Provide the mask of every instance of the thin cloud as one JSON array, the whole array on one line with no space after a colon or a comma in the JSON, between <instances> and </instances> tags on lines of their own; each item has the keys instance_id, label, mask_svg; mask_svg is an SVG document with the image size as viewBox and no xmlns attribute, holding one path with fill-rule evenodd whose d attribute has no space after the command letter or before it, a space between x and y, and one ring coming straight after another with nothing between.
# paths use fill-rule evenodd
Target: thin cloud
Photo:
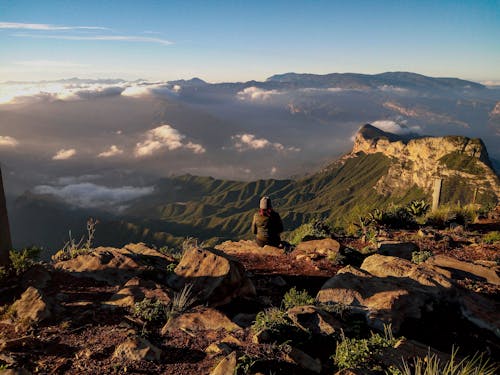
<instances>
[{"instance_id":1,"label":"thin cloud","mask_svg":"<svg viewBox=\"0 0 500 375\"><path fill-rule=\"evenodd\" d=\"M190 150L196 154L203 154L206 150L202 145L191 142L184 143L185 135L181 134L178 130L167 124L163 124L146 132L144 136L146 138L143 142L138 142L134 151L134 155L137 157L143 157L150 156L159 151L165 149L171 151L184 148Z\"/></svg>"},{"instance_id":2,"label":"thin cloud","mask_svg":"<svg viewBox=\"0 0 500 375\"><path fill-rule=\"evenodd\" d=\"M52 158L52 160L66 160L76 155L76 150L74 149L60 149Z\"/></svg>"},{"instance_id":3,"label":"thin cloud","mask_svg":"<svg viewBox=\"0 0 500 375\"><path fill-rule=\"evenodd\" d=\"M390 120L380 120L372 122L372 125L384 131L389 132L395 134L404 135L402 134L418 133L422 130L420 126L414 126L408 127L407 125Z\"/></svg>"},{"instance_id":4,"label":"thin cloud","mask_svg":"<svg viewBox=\"0 0 500 375\"><path fill-rule=\"evenodd\" d=\"M252 150L273 149L277 151L300 151L300 148L292 147L287 147L280 143L270 141L264 138L258 138L252 134L244 133L246 134L238 134L231 137L234 143L234 148L239 152L247 151Z\"/></svg>"},{"instance_id":5,"label":"thin cloud","mask_svg":"<svg viewBox=\"0 0 500 375\"><path fill-rule=\"evenodd\" d=\"M123 154L124 150L120 149L115 145L111 145L109 149L98 154L98 157L101 158L107 158Z\"/></svg>"},{"instance_id":6,"label":"thin cloud","mask_svg":"<svg viewBox=\"0 0 500 375\"><path fill-rule=\"evenodd\" d=\"M130 42L155 43L163 45L172 45L173 42L164 39L151 37L133 36L102 35L81 36L73 35L57 35L37 34L21 33L11 34L16 37L28 38L45 39L71 40L76 41L107 41Z\"/></svg>"},{"instance_id":7,"label":"thin cloud","mask_svg":"<svg viewBox=\"0 0 500 375\"><path fill-rule=\"evenodd\" d=\"M97 207L114 205L122 203L150 194L154 191L154 187L135 187L131 186L113 187L108 187L88 182L83 182L60 187L61 186L40 185L35 187L32 191L36 194L48 194L56 196L71 204L84 207Z\"/></svg>"},{"instance_id":8,"label":"thin cloud","mask_svg":"<svg viewBox=\"0 0 500 375\"><path fill-rule=\"evenodd\" d=\"M18 145L19 143L15 138L8 136L0 136L0 147L14 147Z\"/></svg>"},{"instance_id":9,"label":"thin cloud","mask_svg":"<svg viewBox=\"0 0 500 375\"><path fill-rule=\"evenodd\" d=\"M278 90L265 90L257 87L251 86L253 87L248 87L241 91L237 92L237 98L241 100L261 101L265 101L271 98L271 96L279 94Z\"/></svg>"},{"instance_id":10,"label":"thin cloud","mask_svg":"<svg viewBox=\"0 0 500 375\"><path fill-rule=\"evenodd\" d=\"M68 61L46 60L32 60L28 61L22 61L14 62L15 65L30 67L43 68L50 67L65 68L84 67L88 67L88 64L84 64Z\"/></svg>"},{"instance_id":11,"label":"thin cloud","mask_svg":"<svg viewBox=\"0 0 500 375\"><path fill-rule=\"evenodd\" d=\"M47 31L70 30L109 30L109 28L96 26L61 26L49 24L27 23L4 22L0 22L0 29L13 29L32 30Z\"/></svg>"}]
</instances>

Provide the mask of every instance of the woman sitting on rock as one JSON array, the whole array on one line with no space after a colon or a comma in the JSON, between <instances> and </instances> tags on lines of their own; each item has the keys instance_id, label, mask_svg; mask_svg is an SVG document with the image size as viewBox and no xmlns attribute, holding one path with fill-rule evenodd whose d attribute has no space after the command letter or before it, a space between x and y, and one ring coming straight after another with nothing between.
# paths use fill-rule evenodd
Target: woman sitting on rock
<instances>
[{"instance_id":1,"label":"woman sitting on rock","mask_svg":"<svg viewBox=\"0 0 500 375\"><path fill-rule=\"evenodd\" d=\"M268 245L278 247L281 245L280 233L283 232L283 225L279 214L273 210L270 198L268 196L264 196L260 201L260 207L258 212L254 214L252 225L252 231L256 236L256 243L261 247Z\"/></svg>"}]
</instances>

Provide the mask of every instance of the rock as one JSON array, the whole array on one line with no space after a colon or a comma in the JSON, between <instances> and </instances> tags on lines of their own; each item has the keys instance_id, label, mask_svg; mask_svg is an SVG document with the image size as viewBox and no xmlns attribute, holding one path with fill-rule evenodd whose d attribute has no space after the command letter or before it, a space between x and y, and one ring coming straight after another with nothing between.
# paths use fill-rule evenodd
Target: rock
<instances>
[{"instance_id":1,"label":"rock","mask_svg":"<svg viewBox=\"0 0 500 375\"><path fill-rule=\"evenodd\" d=\"M133 307L135 303L142 301L145 298L160 300L163 304L167 305L170 301L170 297L164 287L150 280L145 280L138 277L134 277L127 282L118 292L111 297L109 301L102 303L106 305L125 307Z\"/></svg>"},{"instance_id":2,"label":"rock","mask_svg":"<svg viewBox=\"0 0 500 375\"><path fill-rule=\"evenodd\" d=\"M452 286L450 280L435 270L429 268L424 265L418 265L406 260L399 258L374 254L365 259L360 268L375 276L382 277L410 278L423 286L438 287L437 292L442 288L451 288Z\"/></svg>"},{"instance_id":3,"label":"rock","mask_svg":"<svg viewBox=\"0 0 500 375\"><path fill-rule=\"evenodd\" d=\"M15 369L8 369L0 371L0 374L3 375L31 375L31 372L23 368L19 368Z\"/></svg>"},{"instance_id":4,"label":"rock","mask_svg":"<svg viewBox=\"0 0 500 375\"><path fill-rule=\"evenodd\" d=\"M296 348L292 347L291 346L291 350L287 354L287 359L292 362L298 365L302 368L311 372L320 373L322 369L321 361L319 359L315 359L310 356L304 352Z\"/></svg>"},{"instance_id":5,"label":"rock","mask_svg":"<svg viewBox=\"0 0 500 375\"><path fill-rule=\"evenodd\" d=\"M342 327L341 323L330 314L327 312L320 309L315 306L299 306L291 308L286 312L296 326L313 334L318 335L329 335L339 331Z\"/></svg>"},{"instance_id":6,"label":"rock","mask_svg":"<svg viewBox=\"0 0 500 375\"><path fill-rule=\"evenodd\" d=\"M21 285L25 288L27 288L31 286L40 289L44 289L48 284L51 279L51 273L49 269L45 266L39 264L35 264L22 275L21 281Z\"/></svg>"},{"instance_id":7,"label":"rock","mask_svg":"<svg viewBox=\"0 0 500 375\"><path fill-rule=\"evenodd\" d=\"M213 343L206 348L205 352L209 354L218 354L222 353L226 355L232 352L233 350L244 346L242 342L233 336L229 335L217 343Z\"/></svg>"},{"instance_id":8,"label":"rock","mask_svg":"<svg viewBox=\"0 0 500 375\"><path fill-rule=\"evenodd\" d=\"M173 289L180 290L187 285L191 284L193 294L199 302L207 302L213 306L221 305L229 302L236 297L255 297L256 293L255 288L250 280L245 274L245 270L242 264L234 260L230 259L227 255L220 251L192 247L185 252L180 262L167 282Z\"/></svg>"},{"instance_id":9,"label":"rock","mask_svg":"<svg viewBox=\"0 0 500 375\"><path fill-rule=\"evenodd\" d=\"M141 337L134 337L117 346L115 350L113 355L113 359L120 360L140 361L142 360L159 362L161 357L161 350L152 344L146 339Z\"/></svg>"},{"instance_id":10,"label":"rock","mask_svg":"<svg viewBox=\"0 0 500 375\"><path fill-rule=\"evenodd\" d=\"M236 370L237 363L237 359L236 352L233 352L229 354L229 355L222 359L210 374L211 375L227 375L234 374Z\"/></svg>"},{"instance_id":11,"label":"rock","mask_svg":"<svg viewBox=\"0 0 500 375\"><path fill-rule=\"evenodd\" d=\"M0 339L0 352L7 351L17 351L21 350L25 348L33 347L39 341L35 337L31 336L25 336L21 337L7 340Z\"/></svg>"},{"instance_id":12,"label":"rock","mask_svg":"<svg viewBox=\"0 0 500 375\"><path fill-rule=\"evenodd\" d=\"M327 239L304 241L298 244L292 254L297 260L303 259L310 260L314 260L318 259L325 258L335 261L337 260L340 254L340 244L336 240L327 238Z\"/></svg>"},{"instance_id":13,"label":"rock","mask_svg":"<svg viewBox=\"0 0 500 375\"><path fill-rule=\"evenodd\" d=\"M409 260L413 259L412 258L412 252L420 250L416 244L410 242L388 241L384 241L379 243L379 254L397 257Z\"/></svg>"},{"instance_id":14,"label":"rock","mask_svg":"<svg viewBox=\"0 0 500 375\"><path fill-rule=\"evenodd\" d=\"M131 278L140 275L146 271L157 270L157 272L165 270L168 265L173 262L173 259L153 249L148 248L143 244L130 244L120 249L108 247L99 247L87 254L80 255L72 259L56 263L54 267L58 269L70 272L75 276L91 278L100 281L104 281L110 285L123 284Z\"/></svg>"},{"instance_id":15,"label":"rock","mask_svg":"<svg viewBox=\"0 0 500 375\"><path fill-rule=\"evenodd\" d=\"M475 325L479 327L490 331L500 338L500 303L483 297L476 293L464 291L459 299L462 315Z\"/></svg>"},{"instance_id":16,"label":"rock","mask_svg":"<svg viewBox=\"0 0 500 375\"><path fill-rule=\"evenodd\" d=\"M284 250L279 248L267 245L263 247L259 247L254 241L248 240L241 240L237 242L230 241L226 241L214 247L219 250L229 255L235 255L248 254L260 256L280 256L284 255Z\"/></svg>"},{"instance_id":17,"label":"rock","mask_svg":"<svg viewBox=\"0 0 500 375\"><path fill-rule=\"evenodd\" d=\"M50 307L46 299L43 295L41 291L33 287L29 287L21 296L21 298L13 303L9 310L12 313L14 320L20 323L29 325L38 323L45 319L49 318L51 315Z\"/></svg>"},{"instance_id":18,"label":"rock","mask_svg":"<svg viewBox=\"0 0 500 375\"><path fill-rule=\"evenodd\" d=\"M407 360L418 357L422 359L429 355L435 355L440 361L440 363L444 363L450 359L450 355L436 350L428 346L413 340L408 340L402 337L394 346L385 350L383 356L379 356L378 359L387 367L393 366L400 368L402 364L402 358Z\"/></svg>"},{"instance_id":19,"label":"rock","mask_svg":"<svg viewBox=\"0 0 500 375\"><path fill-rule=\"evenodd\" d=\"M435 266L450 272L452 277L455 279L460 278L458 279L468 278L487 282L496 285L500 285L500 277L498 276L499 266L489 267L482 265L461 261L454 258L439 254L430 258L426 262L427 265Z\"/></svg>"},{"instance_id":20,"label":"rock","mask_svg":"<svg viewBox=\"0 0 500 375\"><path fill-rule=\"evenodd\" d=\"M450 282L437 272L430 270L426 270L403 259L378 255L372 255L364 261L361 269L351 266L344 267L332 278L325 283L317 295L317 301L324 303L341 303L349 306L352 310L364 313L369 326L382 331L385 324L392 324L393 331L397 332L404 321L409 318L419 319L424 311L432 308L432 304L455 295L442 285L451 286ZM375 272L375 274L368 272L368 270Z\"/></svg>"},{"instance_id":21,"label":"rock","mask_svg":"<svg viewBox=\"0 0 500 375\"><path fill-rule=\"evenodd\" d=\"M252 342L255 344L259 344L271 342L272 336L269 330L265 329L255 333L252 337Z\"/></svg>"},{"instance_id":22,"label":"rock","mask_svg":"<svg viewBox=\"0 0 500 375\"><path fill-rule=\"evenodd\" d=\"M239 329L239 327L223 314L214 309L205 307L199 307L194 309L194 311L185 313L169 320L164 326L161 331L162 335L179 329L191 332L196 332L210 330L225 330L229 332Z\"/></svg>"},{"instance_id":23,"label":"rock","mask_svg":"<svg viewBox=\"0 0 500 375\"><path fill-rule=\"evenodd\" d=\"M271 277L270 283L278 287L283 287L287 285L287 282L280 276L276 276L272 278Z\"/></svg>"},{"instance_id":24,"label":"rock","mask_svg":"<svg viewBox=\"0 0 500 375\"><path fill-rule=\"evenodd\" d=\"M255 313L239 313L233 317L233 322L237 324L239 326L245 328L250 327L253 323L255 321L256 315Z\"/></svg>"}]
</instances>

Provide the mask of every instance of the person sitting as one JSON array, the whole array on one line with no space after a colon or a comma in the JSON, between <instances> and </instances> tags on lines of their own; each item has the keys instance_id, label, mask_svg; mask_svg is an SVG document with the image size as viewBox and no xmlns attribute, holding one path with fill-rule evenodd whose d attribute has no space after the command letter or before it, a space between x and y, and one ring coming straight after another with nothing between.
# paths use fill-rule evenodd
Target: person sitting
<instances>
[{"instance_id":1,"label":"person sitting","mask_svg":"<svg viewBox=\"0 0 500 375\"><path fill-rule=\"evenodd\" d=\"M256 237L255 242L261 247L268 245L278 247L280 247L281 243L280 235L283 231L283 226L281 218L277 212L273 210L271 201L268 196L265 196L260 200L259 211L254 214L252 225L252 232Z\"/></svg>"}]
</instances>

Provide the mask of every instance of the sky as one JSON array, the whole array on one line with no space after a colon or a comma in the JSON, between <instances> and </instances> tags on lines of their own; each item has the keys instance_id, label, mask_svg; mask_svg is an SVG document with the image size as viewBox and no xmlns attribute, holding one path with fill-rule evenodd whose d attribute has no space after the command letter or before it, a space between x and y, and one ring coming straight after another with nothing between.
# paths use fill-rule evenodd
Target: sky
<instances>
[{"instance_id":1,"label":"sky","mask_svg":"<svg viewBox=\"0 0 500 375\"><path fill-rule=\"evenodd\" d=\"M50 80L73 77L163 80L188 79L196 76L210 82L262 80L276 73L295 72L323 74L334 72L355 72L372 74L388 71L410 71L432 76L456 77L478 81L500 81L500 0L338 1L154 1L150 0L132 1L102 1L0 0L0 81Z\"/></svg>"}]
</instances>

